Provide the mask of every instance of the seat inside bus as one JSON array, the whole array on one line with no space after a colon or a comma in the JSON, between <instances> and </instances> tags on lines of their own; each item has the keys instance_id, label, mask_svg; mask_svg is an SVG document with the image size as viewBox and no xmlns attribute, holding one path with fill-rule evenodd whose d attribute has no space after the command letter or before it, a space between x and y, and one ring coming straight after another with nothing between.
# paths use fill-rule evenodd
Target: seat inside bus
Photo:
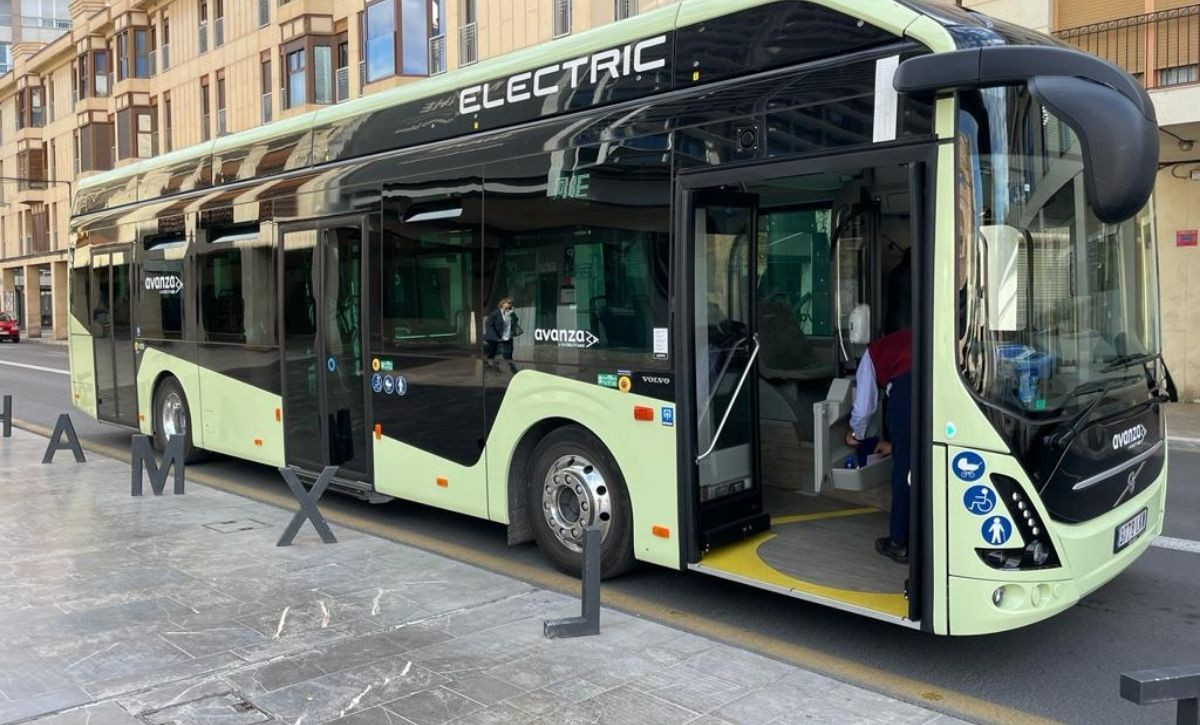
<instances>
[{"instance_id":1,"label":"seat inside bus","mask_svg":"<svg viewBox=\"0 0 1200 725\"><path fill-rule=\"evenodd\" d=\"M868 168L852 174L827 174L771 180L748 185L742 190L756 199L758 246L752 277L754 328L758 335L757 388L758 451L764 507L770 518L770 529L745 540L711 549L701 560L704 568L897 616L907 616L908 606L904 593L908 569L874 551L875 539L888 534L891 458L872 457L864 468L845 468L845 462L855 454L844 442L853 395L855 370L871 338L911 326L911 199L907 166ZM868 436L884 436L884 394L880 391L879 407L870 423ZM749 320L734 320L730 326L750 329Z\"/></svg>"}]
</instances>

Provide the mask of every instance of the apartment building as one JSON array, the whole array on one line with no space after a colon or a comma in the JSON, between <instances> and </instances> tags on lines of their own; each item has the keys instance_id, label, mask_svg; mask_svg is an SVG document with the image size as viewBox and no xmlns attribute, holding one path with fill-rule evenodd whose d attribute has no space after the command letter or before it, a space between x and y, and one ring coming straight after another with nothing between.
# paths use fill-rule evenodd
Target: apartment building
<instances>
[{"instance_id":1,"label":"apartment building","mask_svg":"<svg viewBox=\"0 0 1200 725\"><path fill-rule=\"evenodd\" d=\"M1200 162L1200 5L1186 0L965 0L963 4L999 18L1052 33L1062 40L1122 66L1146 85L1156 108L1161 130L1160 174L1156 185L1155 214L1157 225L1164 357L1184 400L1200 400L1200 288Z\"/></svg>"},{"instance_id":2,"label":"apartment building","mask_svg":"<svg viewBox=\"0 0 1200 725\"><path fill-rule=\"evenodd\" d=\"M66 338L66 260L71 193L77 178L398 85L657 8L675 0L0 0L0 12L28 13L33 6L60 14L69 31L56 37L22 34L14 24L9 73L0 76L0 309L15 311L28 337Z\"/></svg>"}]
</instances>

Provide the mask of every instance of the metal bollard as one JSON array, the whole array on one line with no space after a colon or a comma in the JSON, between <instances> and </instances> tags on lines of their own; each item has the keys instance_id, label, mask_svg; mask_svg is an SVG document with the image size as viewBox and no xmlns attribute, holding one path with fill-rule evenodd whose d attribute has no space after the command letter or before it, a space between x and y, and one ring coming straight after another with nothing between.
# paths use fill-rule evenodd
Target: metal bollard
<instances>
[{"instance_id":1,"label":"metal bollard","mask_svg":"<svg viewBox=\"0 0 1200 725\"><path fill-rule=\"evenodd\" d=\"M1122 698L1140 705L1177 701L1176 725L1200 725L1200 665L1179 667L1145 670L1132 673L1122 674L1120 682L1120 693Z\"/></svg>"},{"instance_id":2,"label":"metal bollard","mask_svg":"<svg viewBox=\"0 0 1200 725\"><path fill-rule=\"evenodd\" d=\"M2 409L0 409L0 420L2 420L2 430L4 438L10 438L12 430L12 396L5 394L2 399Z\"/></svg>"},{"instance_id":3,"label":"metal bollard","mask_svg":"<svg viewBox=\"0 0 1200 725\"><path fill-rule=\"evenodd\" d=\"M582 602L582 613L580 617L573 617L544 621L544 635L548 638L564 638L599 635L601 566L601 532L598 527L590 526L585 531L583 551L584 559L581 596Z\"/></svg>"}]
</instances>

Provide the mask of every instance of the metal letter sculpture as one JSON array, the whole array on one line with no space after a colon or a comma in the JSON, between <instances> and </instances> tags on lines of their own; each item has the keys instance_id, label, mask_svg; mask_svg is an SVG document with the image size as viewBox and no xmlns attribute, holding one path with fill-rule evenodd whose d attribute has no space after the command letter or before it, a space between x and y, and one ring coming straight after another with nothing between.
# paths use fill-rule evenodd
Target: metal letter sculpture
<instances>
[{"instance_id":1,"label":"metal letter sculpture","mask_svg":"<svg viewBox=\"0 0 1200 725\"><path fill-rule=\"evenodd\" d=\"M583 546L584 561L582 581L582 616L544 621L544 635L548 638L564 638L595 635L599 634L601 563L601 533L599 527L589 526L585 531L584 548Z\"/></svg>"},{"instance_id":2,"label":"metal letter sculpture","mask_svg":"<svg viewBox=\"0 0 1200 725\"><path fill-rule=\"evenodd\" d=\"M77 463L82 463L86 461L80 443L68 414L61 414L58 419L53 433L41 463L48 464L53 463L53 458L56 451L65 449L71 450ZM64 443L61 439L65 433L67 439Z\"/></svg>"},{"instance_id":3,"label":"metal letter sculpture","mask_svg":"<svg viewBox=\"0 0 1200 725\"><path fill-rule=\"evenodd\" d=\"M276 546L286 546L290 545L306 519L311 521L324 543L329 544L338 542L319 511L316 505L338 470L338 466L327 466L320 475L310 491L306 491L293 470L282 466L278 469L301 506L278 541Z\"/></svg>"},{"instance_id":4,"label":"metal letter sculpture","mask_svg":"<svg viewBox=\"0 0 1200 725\"><path fill-rule=\"evenodd\" d=\"M160 467L156 461L149 437L144 435L133 435L132 439L131 454L131 496L143 496L143 470L148 471L153 495L162 495L167 479L167 474L174 467L174 495L184 495L185 467L183 452L184 439L181 435L170 436Z\"/></svg>"}]
</instances>

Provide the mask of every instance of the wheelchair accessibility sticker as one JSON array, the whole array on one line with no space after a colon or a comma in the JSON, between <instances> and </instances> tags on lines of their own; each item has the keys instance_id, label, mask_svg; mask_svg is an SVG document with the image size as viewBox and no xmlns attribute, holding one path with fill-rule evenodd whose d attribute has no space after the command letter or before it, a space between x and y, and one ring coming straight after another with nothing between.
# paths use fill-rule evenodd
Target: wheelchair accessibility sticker
<instances>
[{"instance_id":1,"label":"wheelchair accessibility sticker","mask_svg":"<svg viewBox=\"0 0 1200 725\"><path fill-rule=\"evenodd\" d=\"M384 388L383 376L379 373L375 373L372 377L372 382L371 382L373 391L378 394L382 392Z\"/></svg>"},{"instance_id":2,"label":"wheelchair accessibility sticker","mask_svg":"<svg viewBox=\"0 0 1200 725\"><path fill-rule=\"evenodd\" d=\"M963 505L971 514L984 515L990 514L994 509L997 502L997 494L987 486L975 485L967 489L963 498Z\"/></svg>"},{"instance_id":3,"label":"wheelchair accessibility sticker","mask_svg":"<svg viewBox=\"0 0 1200 725\"><path fill-rule=\"evenodd\" d=\"M981 531L984 541L993 546L999 546L1003 545L1008 541L1012 534L1012 524L1006 518L999 516L993 516L984 520Z\"/></svg>"},{"instance_id":4,"label":"wheelchair accessibility sticker","mask_svg":"<svg viewBox=\"0 0 1200 725\"><path fill-rule=\"evenodd\" d=\"M952 462L952 468L955 476L964 481L973 482L982 479L986 469L986 465L981 455L971 451L965 451L956 455Z\"/></svg>"}]
</instances>

